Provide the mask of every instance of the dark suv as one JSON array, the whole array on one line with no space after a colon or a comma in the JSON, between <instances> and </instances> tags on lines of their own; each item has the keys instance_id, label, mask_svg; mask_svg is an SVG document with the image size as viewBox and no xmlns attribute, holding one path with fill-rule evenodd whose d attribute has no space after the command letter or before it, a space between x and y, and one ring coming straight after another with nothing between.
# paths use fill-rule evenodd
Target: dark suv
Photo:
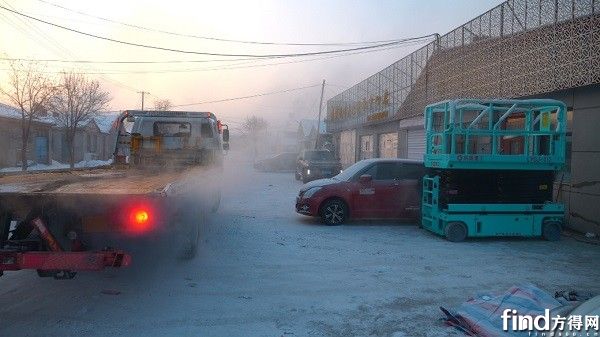
<instances>
[{"instance_id":1,"label":"dark suv","mask_svg":"<svg viewBox=\"0 0 600 337\"><path fill-rule=\"evenodd\" d=\"M303 150L298 157L296 172L295 176L297 180L301 180L305 183L316 179L332 177L340 173L342 169L340 161L336 159L333 153L327 150Z\"/></svg>"}]
</instances>

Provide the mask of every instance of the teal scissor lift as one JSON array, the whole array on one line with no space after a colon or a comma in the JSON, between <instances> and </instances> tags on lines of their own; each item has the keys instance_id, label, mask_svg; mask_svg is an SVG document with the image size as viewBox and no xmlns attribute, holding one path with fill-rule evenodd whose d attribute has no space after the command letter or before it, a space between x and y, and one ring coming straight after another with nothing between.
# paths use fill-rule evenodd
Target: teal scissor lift
<instances>
[{"instance_id":1,"label":"teal scissor lift","mask_svg":"<svg viewBox=\"0 0 600 337\"><path fill-rule=\"evenodd\" d=\"M546 99L514 100L488 100L460 99L439 102L425 107L426 150L423 161L429 172L423 179L422 210L422 225L425 229L444 236L451 241L461 241L468 237L487 237L504 236L543 237L549 240L559 240L564 218L564 205L552 201L553 173L562 169L565 163L566 135L566 108L563 102Z\"/></svg>"}]
</instances>

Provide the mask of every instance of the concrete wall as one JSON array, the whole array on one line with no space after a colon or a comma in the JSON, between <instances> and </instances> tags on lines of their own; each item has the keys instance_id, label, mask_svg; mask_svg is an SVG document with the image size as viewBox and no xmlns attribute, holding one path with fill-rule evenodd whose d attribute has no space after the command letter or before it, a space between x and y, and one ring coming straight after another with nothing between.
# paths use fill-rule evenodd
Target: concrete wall
<instances>
[{"instance_id":1,"label":"concrete wall","mask_svg":"<svg viewBox=\"0 0 600 337\"><path fill-rule=\"evenodd\" d=\"M572 134L570 171L559 172L556 179L555 192L557 199L565 204L567 211L568 226L580 232L590 232L600 234L600 182L600 85L592 85L547 94L529 97L550 98L562 100L573 113L573 121L569 128Z\"/></svg>"},{"instance_id":2,"label":"concrete wall","mask_svg":"<svg viewBox=\"0 0 600 337\"><path fill-rule=\"evenodd\" d=\"M569 222L572 227L583 232L592 232L600 234L600 116L600 85L573 90L573 120L571 170L569 193Z\"/></svg>"}]
</instances>

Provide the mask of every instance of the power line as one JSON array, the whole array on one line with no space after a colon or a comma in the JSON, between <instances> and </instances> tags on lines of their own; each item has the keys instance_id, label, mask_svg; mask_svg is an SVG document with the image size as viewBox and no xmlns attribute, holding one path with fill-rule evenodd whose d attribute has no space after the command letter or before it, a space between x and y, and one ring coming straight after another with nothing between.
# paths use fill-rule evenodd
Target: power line
<instances>
[{"instance_id":1,"label":"power line","mask_svg":"<svg viewBox=\"0 0 600 337\"><path fill-rule=\"evenodd\" d=\"M226 42L230 42L248 44L271 45L300 46L333 46L356 45L361 45L387 43L397 41L397 39L383 40L374 41L354 42L328 43L305 43L283 42L273 42L257 41L241 40L212 37L180 33L152 28L131 24L98 16L75 10L44 0L37 0L37 1L74 13L93 18L107 22L141 30L169 35L200 39Z\"/></svg>"},{"instance_id":2,"label":"power line","mask_svg":"<svg viewBox=\"0 0 600 337\"><path fill-rule=\"evenodd\" d=\"M278 91L263 93L246 96L236 97L232 98L228 98L210 101L204 101L200 102L183 104L173 105L173 107L180 107L197 105L213 103L217 103L238 100L252 98L265 96L269 95L278 94L296 91L316 87L322 84L316 84L314 85L300 87Z\"/></svg>"},{"instance_id":3,"label":"power line","mask_svg":"<svg viewBox=\"0 0 600 337\"><path fill-rule=\"evenodd\" d=\"M273 66L287 64L301 63L313 61L330 59L347 56L368 53L390 50L405 46L412 45L418 43L414 42L405 45L382 48L363 51L339 54L316 58L297 60L261 64L243 65L249 63L253 63L265 60L272 60L270 59L251 59L256 62L246 62L238 64L225 65L221 67L195 68L145 71L146 70L136 71L89 72L83 73L84 74L159 74L163 73L194 72L214 71L223 70L227 70ZM10 59L12 60L35 61L43 62L43 60L23 59ZM420 43L423 41L417 41Z\"/></svg>"},{"instance_id":4,"label":"power line","mask_svg":"<svg viewBox=\"0 0 600 337\"><path fill-rule=\"evenodd\" d=\"M68 63L73 63L96 64L157 64L180 63L197 63L220 62L242 61L249 60L256 60L256 58L221 59L195 60L177 60L155 61L106 61L84 60L75 60L53 59L42 59L20 58L0 58L0 60L16 61L37 62L45 62Z\"/></svg>"},{"instance_id":5,"label":"power line","mask_svg":"<svg viewBox=\"0 0 600 337\"><path fill-rule=\"evenodd\" d=\"M31 28L34 32L39 34L42 38L41 43L43 45L48 41L50 42L49 45L53 50L56 54L65 56L69 57L73 57L74 55L68 48L64 47L61 43L50 36L46 35L44 31L40 29L33 24L29 23L21 18L15 14L15 19L20 22L27 27ZM118 80L100 74L100 78L115 85L120 87L134 92L139 90ZM35 40L37 40L36 36L27 32L27 31L23 29L18 29L23 33L29 36ZM2 3L7 6L14 10L14 8L8 3L2 0ZM1 14L0 16L5 17L10 23L10 19Z\"/></svg>"},{"instance_id":6,"label":"power line","mask_svg":"<svg viewBox=\"0 0 600 337\"><path fill-rule=\"evenodd\" d=\"M2 6L0 8L18 15L49 25L69 31L86 36L121 44L145 48L179 53L190 54L229 57L249 57L258 58L281 57L293 57L317 55L332 54L353 51L372 49L382 47L395 45L400 43L432 36L430 33L430 35L400 40L396 40L393 42L384 43L375 45L351 48L313 52L309 52L285 54L237 54L217 53L201 52L170 48L143 44L119 40L107 37L81 31L71 28L46 21Z\"/></svg>"},{"instance_id":7,"label":"power line","mask_svg":"<svg viewBox=\"0 0 600 337\"><path fill-rule=\"evenodd\" d=\"M40 62L74 63L95 64L159 64L182 63L201 63L216 62L249 61L247 60L257 61L279 59L279 57L265 58L255 59L257 58L242 58L225 60L223 59L199 60L177 60L155 61L106 61L84 60L45 59L17 58L0 57L0 60L9 61ZM340 56L352 55L373 52L388 50L401 47L418 44L427 41L427 39L423 39L421 40L417 40L411 41L401 44L383 48L376 48L364 51L344 53L327 57L326 58L329 58ZM304 61L293 61L287 62L277 63L280 64L302 62ZM233 63L229 65L223 65L227 67L234 65ZM325 59L324 58L312 59L312 60ZM189 69L185 69L182 71L186 71Z\"/></svg>"}]
</instances>

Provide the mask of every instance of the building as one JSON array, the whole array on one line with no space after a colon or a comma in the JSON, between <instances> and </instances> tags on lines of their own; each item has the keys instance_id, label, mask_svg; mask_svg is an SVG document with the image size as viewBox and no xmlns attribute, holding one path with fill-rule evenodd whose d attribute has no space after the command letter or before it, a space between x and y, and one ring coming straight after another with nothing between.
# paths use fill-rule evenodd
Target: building
<instances>
[{"instance_id":1,"label":"building","mask_svg":"<svg viewBox=\"0 0 600 337\"><path fill-rule=\"evenodd\" d=\"M580 231L600 233L600 209L594 206L600 203L600 137L594 129L600 122L600 0L509 0L435 40L329 100L327 104L327 128L333 135L343 163L347 166L362 158L394 156L404 158L421 158L425 150L423 111L427 104L453 98L551 98L563 100L568 106L569 125L568 164L566 170L557 176L557 198L566 203L569 225Z\"/></svg>"},{"instance_id":2,"label":"building","mask_svg":"<svg viewBox=\"0 0 600 337\"><path fill-rule=\"evenodd\" d=\"M111 159L116 145L117 130L113 127L119 114L112 112L99 115L82 122L75 135L75 153L74 151L75 162L94 160L106 160ZM55 123L53 127L53 141L52 152L55 160L65 163L69 163L69 156L66 131Z\"/></svg>"},{"instance_id":3,"label":"building","mask_svg":"<svg viewBox=\"0 0 600 337\"><path fill-rule=\"evenodd\" d=\"M106 160L111 159L116 143L117 130L113 127L119 114L112 112L97 116L84 122L76 132L75 141L75 162L87 160ZM32 121L29 140L27 148L28 164L44 164L48 165L54 162L69 163L68 147L65 130L58 125L56 119L48 115L37 118ZM0 155L0 167L12 167L21 166L21 112L16 108L0 103Z\"/></svg>"},{"instance_id":4,"label":"building","mask_svg":"<svg viewBox=\"0 0 600 337\"><path fill-rule=\"evenodd\" d=\"M0 167L12 167L21 166L22 131L21 124L21 111L0 102ZM42 117L31 122L31 128L26 151L28 162L48 164L53 160L52 155L49 151L53 124L53 119L48 117Z\"/></svg>"}]
</instances>

